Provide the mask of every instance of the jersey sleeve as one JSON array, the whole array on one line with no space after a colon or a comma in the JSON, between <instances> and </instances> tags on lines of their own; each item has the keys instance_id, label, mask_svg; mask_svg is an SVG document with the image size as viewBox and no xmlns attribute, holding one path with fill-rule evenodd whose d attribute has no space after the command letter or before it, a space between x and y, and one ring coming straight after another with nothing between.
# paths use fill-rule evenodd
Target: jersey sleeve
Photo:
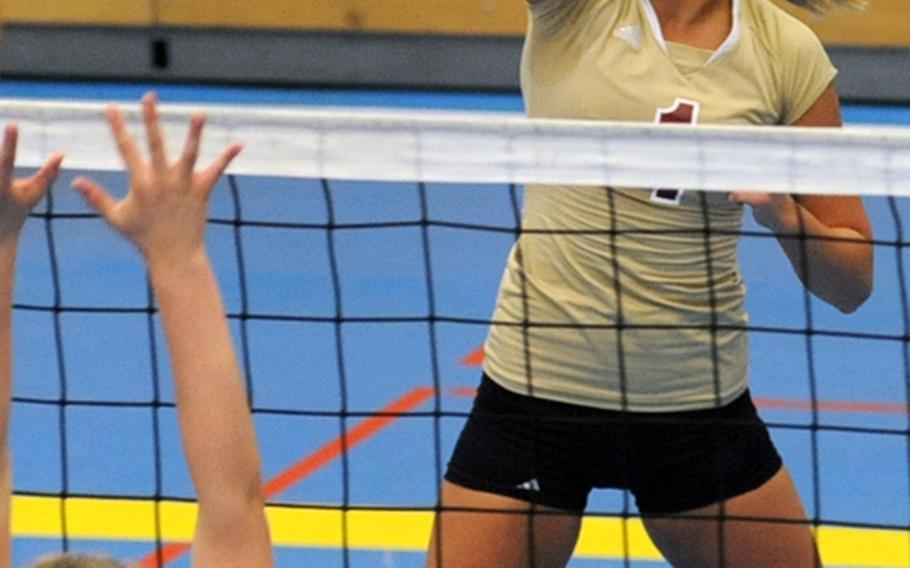
<instances>
[{"instance_id":1,"label":"jersey sleeve","mask_svg":"<svg viewBox=\"0 0 910 568\"><path fill-rule=\"evenodd\" d=\"M780 46L778 63L781 69L782 107L781 124L790 125L798 121L819 99L838 74L819 39L812 30L794 19L784 32Z\"/></svg>"}]
</instances>

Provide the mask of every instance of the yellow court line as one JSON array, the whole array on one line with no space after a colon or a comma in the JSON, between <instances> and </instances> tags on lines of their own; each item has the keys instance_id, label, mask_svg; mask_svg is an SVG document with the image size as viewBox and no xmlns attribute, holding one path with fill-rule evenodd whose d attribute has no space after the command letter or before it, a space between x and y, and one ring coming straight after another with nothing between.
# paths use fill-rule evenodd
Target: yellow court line
<instances>
[{"instance_id":1,"label":"yellow court line","mask_svg":"<svg viewBox=\"0 0 910 568\"><path fill-rule=\"evenodd\" d=\"M155 502L143 500L73 499L65 501L67 533L72 539L155 541ZM903 568L910 566L910 531L880 530L821 526L817 533L825 564L832 566ZM426 550L432 524L432 512L386 511L355 511L347 511L347 546L353 549L413 552ZM298 508L272 506L267 510L275 546L321 548L340 548L343 542L342 510L333 509ZM641 561L660 561L660 555L648 537L640 521L634 519L626 522L627 537L623 538L623 520L609 518L586 518L575 554L579 557L593 559L623 558L626 540L630 559ZM36 538L60 538L62 531L62 504L60 498L14 496L12 528L15 537ZM165 501L159 504L160 525L164 541L189 542L192 538L196 515L196 504Z\"/></svg>"}]
</instances>

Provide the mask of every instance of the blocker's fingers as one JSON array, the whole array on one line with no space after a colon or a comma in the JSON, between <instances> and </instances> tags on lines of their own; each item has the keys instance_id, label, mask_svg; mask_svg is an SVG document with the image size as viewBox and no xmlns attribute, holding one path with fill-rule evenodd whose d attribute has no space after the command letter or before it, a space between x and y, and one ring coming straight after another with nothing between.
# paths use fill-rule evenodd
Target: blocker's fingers
<instances>
[{"instance_id":1,"label":"blocker's fingers","mask_svg":"<svg viewBox=\"0 0 910 568\"><path fill-rule=\"evenodd\" d=\"M142 157L137 147L134 139L128 131L122 114L118 107L111 105L107 110L106 115L119 151L129 172L133 173L139 169L142 163Z\"/></svg>"},{"instance_id":2,"label":"blocker's fingers","mask_svg":"<svg viewBox=\"0 0 910 568\"><path fill-rule=\"evenodd\" d=\"M230 164L243 149L242 143L235 143L226 150L205 170L201 174L206 184L209 185L208 192L214 184Z\"/></svg>"},{"instance_id":3,"label":"blocker's fingers","mask_svg":"<svg viewBox=\"0 0 910 568\"><path fill-rule=\"evenodd\" d=\"M143 116L147 134L149 149L153 166L157 171L163 171L167 169L167 161L164 134L161 127L160 120L157 108L157 96L153 93L149 93L142 98Z\"/></svg>"},{"instance_id":4,"label":"blocker's fingers","mask_svg":"<svg viewBox=\"0 0 910 568\"><path fill-rule=\"evenodd\" d=\"M107 220L110 220L117 201L109 195L105 189L100 184L89 178L80 176L73 181L72 186L81 194L88 204Z\"/></svg>"},{"instance_id":5,"label":"blocker's fingers","mask_svg":"<svg viewBox=\"0 0 910 568\"><path fill-rule=\"evenodd\" d=\"M198 158L201 142L201 138L206 118L203 113L196 113L191 117L189 130L181 158L179 164L181 174L187 178L191 176Z\"/></svg>"},{"instance_id":6,"label":"blocker's fingers","mask_svg":"<svg viewBox=\"0 0 910 568\"><path fill-rule=\"evenodd\" d=\"M15 124L10 124L5 127L4 132L2 147L0 147L0 188L7 188L11 183L13 174L18 137L18 129Z\"/></svg>"},{"instance_id":7,"label":"blocker's fingers","mask_svg":"<svg viewBox=\"0 0 910 568\"><path fill-rule=\"evenodd\" d=\"M59 173L64 157L63 152L59 151L52 155L49 159L36 174L32 177L31 181L35 183L41 189L42 193L53 183Z\"/></svg>"}]
</instances>

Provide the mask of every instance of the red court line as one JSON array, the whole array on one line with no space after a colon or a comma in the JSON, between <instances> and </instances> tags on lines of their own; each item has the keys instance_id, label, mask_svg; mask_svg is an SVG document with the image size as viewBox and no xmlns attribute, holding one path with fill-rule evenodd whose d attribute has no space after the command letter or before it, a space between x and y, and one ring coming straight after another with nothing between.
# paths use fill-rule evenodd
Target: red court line
<instances>
[{"instance_id":1,"label":"red court line","mask_svg":"<svg viewBox=\"0 0 910 568\"><path fill-rule=\"evenodd\" d=\"M419 406L433 396L436 391L431 387L421 387L414 390L379 411L386 415L374 416L363 421L346 432L345 438L339 437L299 462L288 468L266 483L264 490L267 499L279 494L340 457L345 447L350 449L365 441L400 418L399 414L407 412Z\"/></svg>"},{"instance_id":2,"label":"red court line","mask_svg":"<svg viewBox=\"0 0 910 568\"><path fill-rule=\"evenodd\" d=\"M422 387L415 389L383 408L379 415L365 419L346 432L345 436L339 436L313 453L287 468L266 483L264 489L266 500L274 497L310 476L340 457L345 449L350 450L367 440L395 422L402 414L417 408L435 394L433 387ZM188 543L171 543L163 546L161 550L161 566L165 566L189 551L192 546ZM136 565L140 568L155 568L159 566L158 561L159 556L157 551L146 556Z\"/></svg>"},{"instance_id":3,"label":"red court line","mask_svg":"<svg viewBox=\"0 0 910 568\"><path fill-rule=\"evenodd\" d=\"M891 403L859 402L819 401L815 406L818 410L825 411L851 413L886 414L907 414L910 410L910 406L905 404ZM757 407L765 409L796 410L813 410L812 402L807 400L759 398L754 400Z\"/></svg>"},{"instance_id":4,"label":"red court line","mask_svg":"<svg viewBox=\"0 0 910 568\"><path fill-rule=\"evenodd\" d=\"M485 348L481 347L463 357L460 361L460 365L467 367L478 367L483 364L484 356L484 349Z\"/></svg>"},{"instance_id":5,"label":"red court line","mask_svg":"<svg viewBox=\"0 0 910 568\"><path fill-rule=\"evenodd\" d=\"M821 411L852 413L883 414L910 414L910 405L894 403L856 402L826 401L818 401L814 407ZM806 400L764 398L758 398L753 401L758 408L769 410L813 410L813 402ZM467 367L480 367L483 363L485 350L481 347L462 357L460 365ZM457 397L466 397L471 398L476 395L476 389L463 387L450 389L449 395Z\"/></svg>"},{"instance_id":6,"label":"red court line","mask_svg":"<svg viewBox=\"0 0 910 568\"><path fill-rule=\"evenodd\" d=\"M456 387L449 390L449 395L454 397L465 398L472 398L476 397L477 391L476 387Z\"/></svg>"}]
</instances>

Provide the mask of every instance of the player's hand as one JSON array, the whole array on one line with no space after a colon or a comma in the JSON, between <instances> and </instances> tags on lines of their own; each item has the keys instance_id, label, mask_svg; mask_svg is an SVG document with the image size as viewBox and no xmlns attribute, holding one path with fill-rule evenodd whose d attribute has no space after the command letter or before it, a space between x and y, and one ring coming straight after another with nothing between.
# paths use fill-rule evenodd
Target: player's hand
<instances>
[{"instance_id":1,"label":"player's hand","mask_svg":"<svg viewBox=\"0 0 910 568\"><path fill-rule=\"evenodd\" d=\"M58 175L64 154L56 152L35 175L27 179L17 180L13 178L18 136L18 128L13 124L5 126L0 154L0 241L5 242L16 241L29 214L34 207L46 193Z\"/></svg>"},{"instance_id":2,"label":"player's hand","mask_svg":"<svg viewBox=\"0 0 910 568\"><path fill-rule=\"evenodd\" d=\"M150 156L145 160L132 135L127 130L123 116L115 105L108 109L107 118L129 175L130 187L126 197L118 201L93 180L82 177L76 179L73 185L110 225L134 244L152 265L180 263L203 257L206 253L204 240L210 195L218 179L243 147L239 144L230 145L208 168L195 172L205 118L203 114L195 114L191 119L188 134L182 154L176 162L168 162L164 136L158 115L156 95L148 94L142 99L142 108Z\"/></svg>"},{"instance_id":3,"label":"player's hand","mask_svg":"<svg viewBox=\"0 0 910 568\"><path fill-rule=\"evenodd\" d=\"M776 233L798 233L801 226L799 205L792 196L785 194L746 192L731 192L728 199L734 203L743 204L751 206L753 215L757 223Z\"/></svg>"}]
</instances>

